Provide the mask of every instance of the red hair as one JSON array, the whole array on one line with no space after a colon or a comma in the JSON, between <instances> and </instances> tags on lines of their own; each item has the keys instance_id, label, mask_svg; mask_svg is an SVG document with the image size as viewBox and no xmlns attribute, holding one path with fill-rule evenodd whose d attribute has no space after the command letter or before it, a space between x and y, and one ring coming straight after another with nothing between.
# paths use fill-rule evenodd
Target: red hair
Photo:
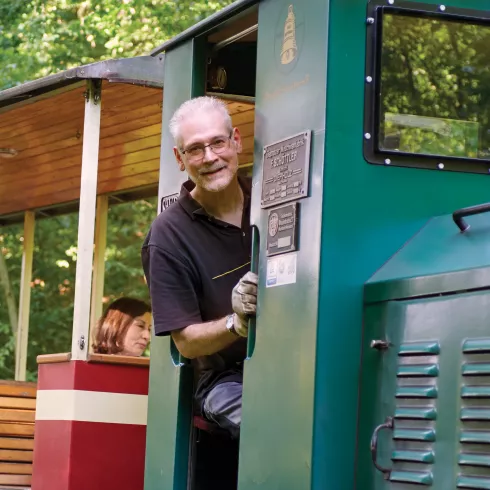
<instances>
[{"instance_id":1,"label":"red hair","mask_svg":"<svg viewBox=\"0 0 490 490\"><path fill-rule=\"evenodd\" d=\"M94 335L94 341L92 345L94 353L107 354L116 354L122 351L124 339L129 328L135 318L143 315L148 312L151 313L151 307L146 303L140 300L126 297L122 297L111 303L98 321Z\"/></svg>"}]
</instances>

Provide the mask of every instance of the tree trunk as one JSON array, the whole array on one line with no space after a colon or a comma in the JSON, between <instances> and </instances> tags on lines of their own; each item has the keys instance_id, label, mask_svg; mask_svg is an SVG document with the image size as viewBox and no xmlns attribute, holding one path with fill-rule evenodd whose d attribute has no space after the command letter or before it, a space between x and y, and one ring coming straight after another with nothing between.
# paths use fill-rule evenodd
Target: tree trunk
<instances>
[{"instance_id":1,"label":"tree trunk","mask_svg":"<svg viewBox=\"0 0 490 490\"><path fill-rule=\"evenodd\" d=\"M10 325L15 338L17 332L18 316L17 307L14 294L12 289L6 264L3 254L0 249L0 284L3 290L8 310Z\"/></svg>"}]
</instances>

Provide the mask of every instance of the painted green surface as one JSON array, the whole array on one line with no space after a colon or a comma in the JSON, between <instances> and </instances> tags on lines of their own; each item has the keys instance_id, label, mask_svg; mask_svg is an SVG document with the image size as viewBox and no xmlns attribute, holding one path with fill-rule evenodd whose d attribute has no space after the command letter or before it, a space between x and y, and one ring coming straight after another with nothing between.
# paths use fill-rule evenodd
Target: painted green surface
<instances>
[{"instance_id":1,"label":"painted green surface","mask_svg":"<svg viewBox=\"0 0 490 490\"><path fill-rule=\"evenodd\" d=\"M261 240L259 263L259 300L254 353L245 365L239 477L239 490L259 489L304 490L311 488L312 454L312 442L318 285L318 266L320 254L320 224L321 216L325 104L327 3L323 0L303 1L267 0L259 3L259 15L255 135L255 162L253 178L252 221L259 227ZM267 259L265 249L268 210L260 209L262 150L264 146L299 133L307 129L312 130L312 148L310 174L310 197L300 201L299 222L300 222L297 283L291 285L265 288ZM297 58L290 64L282 65L280 60L288 8L292 4L296 20Z\"/></svg>"},{"instance_id":2,"label":"painted green surface","mask_svg":"<svg viewBox=\"0 0 490 490\"><path fill-rule=\"evenodd\" d=\"M486 446L474 446L478 442L487 442L490 425L490 415L487 407L490 394L485 390L488 380L484 377L475 375L467 376L463 365L490 361L490 352L464 352L464 340L489 338L490 308L490 291L382 303L366 306L361 383L361 416L359 426L357 488L364 490L411 490L411 482L426 485L435 490L456 488L458 477L462 481L477 474L481 482L472 488L486 488L490 483L490 468ZM440 347L439 354L430 356L430 361L439 367L438 375L425 372L397 375L399 364L418 365L429 358L420 354L404 355L404 346L423 341L432 344L436 338ZM375 427L384 422L386 416L394 416L394 429L380 432L378 448L378 463L393 470L388 481L373 466L369 449L370 440ZM419 399L399 393L399 386L437 387L437 397L427 397L421 392ZM370 340L388 338L392 346L384 352L370 348ZM478 396L468 396L468 388Z\"/></svg>"},{"instance_id":3,"label":"painted green surface","mask_svg":"<svg viewBox=\"0 0 490 490\"><path fill-rule=\"evenodd\" d=\"M169 337L153 337L151 347L150 378L145 473L145 490L186 490L188 465L193 377L192 370L183 363ZM165 63L164 93L162 143L159 194L160 198L180 191L180 186L187 176L179 171L172 150L174 144L168 129L168 123L176 108L183 102L192 96L202 94L202 67L204 59L199 41L191 41L166 54Z\"/></svg>"},{"instance_id":4,"label":"painted green surface","mask_svg":"<svg viewBox=\"0 0 490 490\"><path fill-rule=\"evenodd\" d=\"M313 479L311 489L368 490L360 475L355 483L354 464L358 415L358 392L360 350L363 320L363 284L392 256L423 227L429 218L450 213L459 208L489 201L490 183L488 176L368 165L362 155L365 69L366 0L330 0L325 165L323 185L322 250L320 266L319 311L317 342L316 354ZM455 5L478 9L488 9L488 2L481 0L444 2L448 7ZM378 366L368 364L362 364L375 387ZM359 440L361 454L369 453L369 437ZM363 408L360 419L372 415L369 408ZM385 420L378 416L379 424Z\"/></svg>"},{"instance_id":5,"label":"painted green surface","mask_svg":"<svg viewBox=\"0 0 490 490\"><path fill-rule=\"evenodd\" d=\"M290 0L265 0L260 2L255 133L255 158L252 221L258 225L262 238L266 235L267 211L259 209L262 147L306 129L313 130L309 198L301 201L297 283L288 287L265 288L266 259L262 242L259 263L260 288L255 351L245 367L243 418L240 457L239 489L324 490L371 490L373 481L384 487L385 482L374 475L369 456L369 440L375 423L382 423L385 415L393 414L396 390L395 359L375 351L363 361L363 375L370 383L360 419L359 472L355 481L355 466L358 413L359 366L363 316L363 284L434 216L446 215L458 208L490 200L488 176L375 166L365 163L362 153L366 0L305 0L292 3L297 17L298 58L294 65L283 67L279 61L284 24ZM185 440L186 431L178 425L178 413L186 393L187 378L170 362L168 339L153 340L147 455L147 479L144 490L185 489L184 452L177 442ZM435 399L448 409L434 420L423 421L428 426L396 427L394 437L417 442L419 449L435 447L435 469L418 475L423 485L433 479L440 489L455 488L454 473L441 474L438 458L448 461L447 449L439 449L436 431L429 424L454 428L457 417L454 398L457 384L443 381L448 375L441 363L438 380L452 389L411 392L413 397L427 393L424 403ZM166 54L164 126L172 109L193 92L191 80L193 49L188 44ZM390 317L392 325L406 325L407 338L424 339L418 330L407 323L405 304L389 303L367 307L366 324L372 323L370 332L381 335L383 326L377 319ZM183 176L176 171L164 131L160 196L176 192ZM399 469L393 477L408 482L412 463L397 463ZM382 432L380 457L390 463L389 435ZM446 357L446 342L454 356L455 337L441 338L441 360ZM449 309L444 326L463 321L462 314ZM487 9L485 0L459 1L460 6ZM488 298L480 294L467 309L477 311ZM377 387L381 392L382 403L368 397ZM470 440L478 437L469 425L463 435ZM477 328L486 319L485 314L471 326ZM424 314L434 306L441 299L425 305ZM430 330L442 335L439 323ZM399 483L396 490L408 488L406 483ZM437 374L435 369L416 374Z\"/></svg>"},{"instance_id":6,"label":"painted green surface","mask_svg":"<svg viewBox=\"0 0 490 490\"><path fill-rule=\"evenodd\" d=\"M399 251L370 278L365 289L365 300L370 302L453 291L480 288L490 283L490 247L486 246L490 237L490 215L487 213L466 218L471 228L462 234L453 221L451 215L440 216L432 219ZM407 281L407 277L413 280Z\"/></svg>"}]
</instances>

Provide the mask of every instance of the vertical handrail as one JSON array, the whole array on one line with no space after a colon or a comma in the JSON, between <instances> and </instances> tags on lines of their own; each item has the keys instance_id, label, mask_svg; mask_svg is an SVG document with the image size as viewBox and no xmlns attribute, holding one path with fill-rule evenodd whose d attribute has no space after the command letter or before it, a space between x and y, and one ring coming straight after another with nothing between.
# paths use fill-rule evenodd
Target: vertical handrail
<instances>
[{"instance_id":1,"label":"vertical handrail","mask_svg":"<svg viewBox=\"0 0 490 490\"><path fill-rule=\"evenodd\" d=\"M251 238L252 242L251 251L251 271L258 275L259 262L260 240L259 228L255 225L251 225ZM249 323L247 343L247 353L246 358L247 360L251 358L253 354L255 346L256 334L256 317L254 316L249 318Z\"/></svg>"}]
</instances>

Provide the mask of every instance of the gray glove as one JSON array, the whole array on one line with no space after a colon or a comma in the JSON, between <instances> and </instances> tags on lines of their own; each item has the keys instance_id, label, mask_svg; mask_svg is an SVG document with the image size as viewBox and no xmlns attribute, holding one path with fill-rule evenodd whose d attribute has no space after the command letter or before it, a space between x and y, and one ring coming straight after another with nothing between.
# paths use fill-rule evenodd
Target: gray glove
<instances>
[{"instance_id":1,"label":"gray glove","mask_svg":"<svg viewBox=\"0 0 490 490\"><path fill-rule=\"evenodd\" d=\"M248 321L250 316L256 316L258 276L252 272L247 272L240 280L233 289L232 294L232 307L235 314L234 317L234 325L236 332L243 337L248 337Z\"/></svg>"}]
</instances>

